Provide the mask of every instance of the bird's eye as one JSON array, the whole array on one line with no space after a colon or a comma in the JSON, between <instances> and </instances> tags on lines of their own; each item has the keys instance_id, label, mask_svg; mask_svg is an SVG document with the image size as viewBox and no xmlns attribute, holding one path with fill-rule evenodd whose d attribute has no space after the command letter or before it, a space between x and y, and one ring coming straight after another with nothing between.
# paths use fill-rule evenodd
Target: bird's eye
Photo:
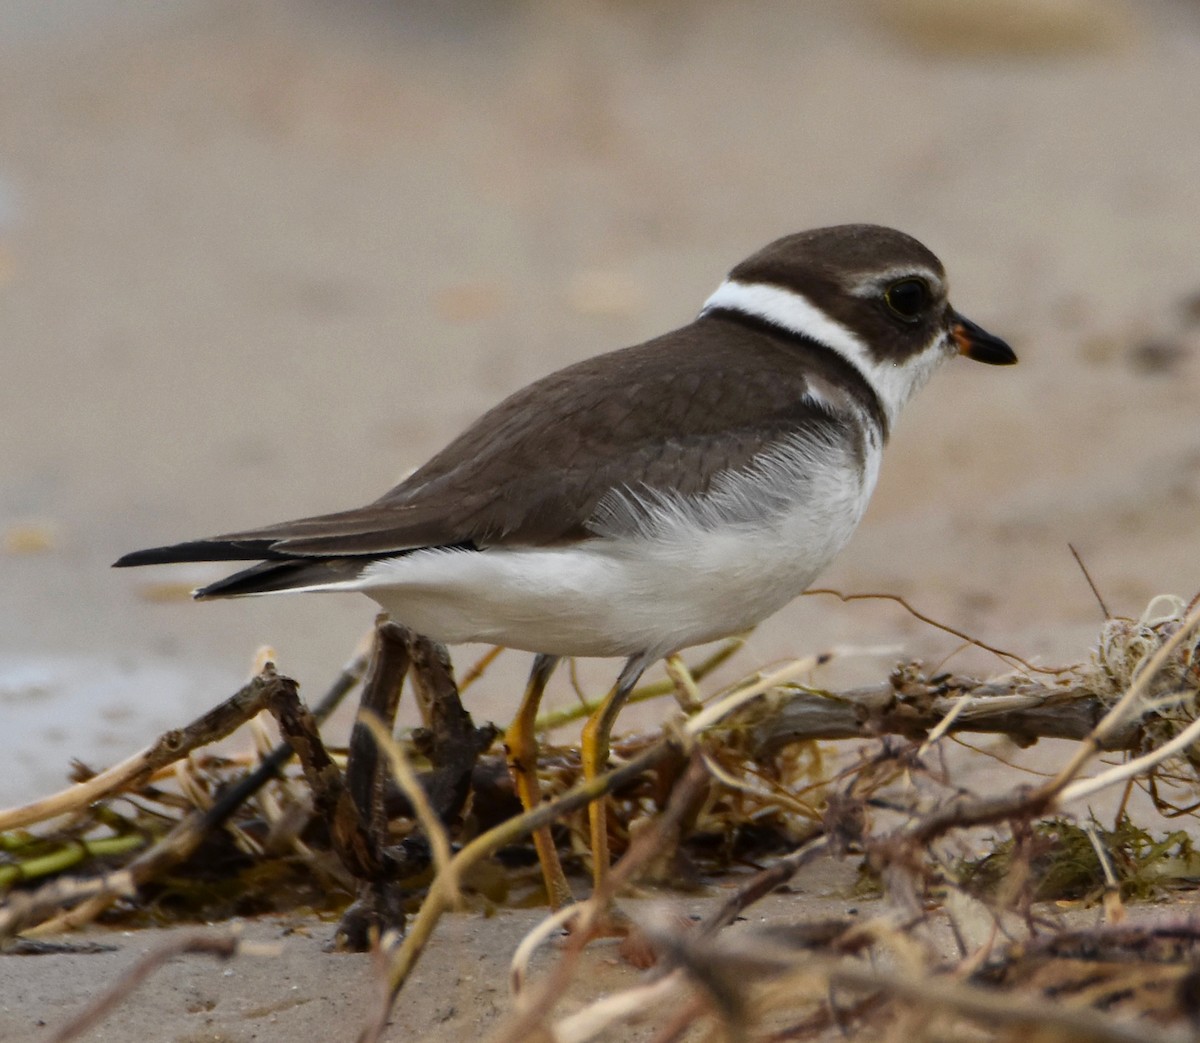
<instances>
[{"instance_id":1,"label":"bird's eye","mask_svg":"<svg viewBox=\"0 0 1200 1043\"><path fill-rule=\"evenodd\" d=\"M916 322L930 303L931 295L928 286L923 280L916 278L906 278L891 284L884 290L884 300L890 311L905 322Z\"/></svg>"}]
</instances>

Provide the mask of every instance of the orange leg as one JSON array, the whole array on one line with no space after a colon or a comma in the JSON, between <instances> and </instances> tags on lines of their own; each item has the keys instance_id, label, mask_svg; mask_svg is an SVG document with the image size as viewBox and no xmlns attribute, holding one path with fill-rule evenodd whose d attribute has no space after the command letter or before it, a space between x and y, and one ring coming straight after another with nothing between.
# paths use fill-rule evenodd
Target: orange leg
<instances>
[{"instance_id":1,"label":"orange leg","mask_svg":"<svg viewBox=\"0 0 1200 1043\"><path fill-rule=\"evenodd\" d=\"M645 669L654 660L644 654L628 658L611 692L585 723L581 739L581 754L584 779L593 779L605 770L609 756L611 731L620 710ZM597 891L604 884L609 866L606 798L601 798L588 806L593 866L593 886Z\"/></svg>"},{"instance_id":2,"label":"orange leg","mask_svg":"<svg viewBox=\"0 0 1200 1043\"><path fill-rule=\"evenodd\" d=\"M538 709L546 684L558 662L558 657L538 654L535 659L518 713L505 733L507 760L521 804L526 811L536 808L542 802L537 770L537 741L535 726ZM549 827L543 827L532 834L551 907L557 910L575 900L557 854Z\"/></svg>"}]
</instances>

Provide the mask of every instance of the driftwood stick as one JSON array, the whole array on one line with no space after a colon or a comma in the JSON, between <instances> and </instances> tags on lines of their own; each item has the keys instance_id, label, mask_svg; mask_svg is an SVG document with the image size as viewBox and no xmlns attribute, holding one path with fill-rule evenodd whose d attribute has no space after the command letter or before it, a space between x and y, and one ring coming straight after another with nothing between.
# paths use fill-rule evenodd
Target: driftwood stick
<instances>
[{"instance_id":1,"label":"driftwood stick","mask_svg":"<svg viewBox=\"0 0 1200 1043\"><path fill-rule=\"evenodd\" d=\"M449 653L445 646L410 631L406 637L408 652L413 665L411 686L426 728L414 736L415 742L431 763L431 770L423 775L421 781L433 809L444 824L449 824L461 811L470 792L471 776L480 755L491 746L497 733L494 727L487 725L477 728L461 702L459 686L455 682Z\"/></svg>"},{"instance_id":2,"label":"driftwood stick","mask_svg":"<svg viewBox=\"0 0 1200 1043\"><path fill-rule=\"evenodd\" d=\"M81 880L70 878L53 880L34 891L9 894L0 908L0 940L37 923L32 933L52 933L85 925L105 910L116 898L136 894L136 889L191 855L209 832L220 827L243 802L275 775L293 752L285 743L273 751L255 771L232 786L208 810L192 812L164 837L121 870ZM245 720L254 715L274 691L287 690L297 699L295 681L275 674L273 667L264 670L225 703L182 730L169 733L148 749L161 749L169 736L202 732L202 722L228 724L229 707L236 707ZM349 661L313 713L318 720L324 720L361 678L366 659L361 653Z\"/></svg>"},{"instance_id":3,"label":"driftwood stick","mask_svg":"<svg viewBox=\"0 0 1200 1043\"><path fill-rule=\"evenodd\" d=\"M152 744L118 764L59 793L26 805L0 811L0 832L17 828L74 811L107 798L120 791L134 788L160 770L195 750L229 735L262 708L263 691L276 675L274 665L269 666L246 683L238 692L184 727L167 731ZM359 680L365 667L365 655L357 654L345 667L314 713L319 722L325 719ZM257 789L292 755L285 743L272 752L257 774Z\"/></svg>"},{"instance_id":4,"label":"driftwood stick","mask_svg":"<svg viewBox=\"0 0 1200 1043\"><path fill-rule=\"evenodd\" d=\"M364 711L378 719L390 733L397 711L401 688L410 665L405 630L381 615L377 620L370 667L364 679L359 709L360 719L353 726L349 740L345 783L372 837L372 843L379 848L386 844L387 818L383 805L384 777L383 759L370 731L361 718Z\"/></svg>"},{"instance_id":5,"label":"driftwood stick","mask_svg":"<svg viewBox=\"0 0 1200 1043\"><path fill-rule=\"evenodd\" d=\"M386 863L386 872L361 878L358 899L345 913L334 941L337 948L359 951L370 948L372 936L404 927L403 882L427 869L443 823L449 823L460 812L468 796L471 777L479 753L493 742L494 730L476 728L461 702L446 648L381 616L377 623L374 661L364 687L359 719L352 734L345 780L370 834L370 847L379 851ZM384 794L388 773L384 767L390 759L394 768L405 763L397 749L380 748L380 737L390 737L404 675L409 675L426 726L421 743L433 766L418 782L414 775L407 790L411 812L423 820L423 828L391 848L388 843ZM355 865L346 864L353 874L362 877Z\"/></svg>"},{"instance_id":6,"label":"driftwood stick","mask_svg":"<svg viewBox=\"0 0 1200 1043\"><path fill-rule=\"evenodd\" d=\"M913 739L922 737L954 710L958 711L948 731L1004 734L1025 745L1044 738L1082 740L1091 735L1109 707L1092 690L1080 685L1049 685L1015 681L985 682L963 677L951 677L935 683L922 681L892 682L835 693L799 688L778 689L771 707L756 706L739 718L743 728L748 724L748 743L752 756L767 758L794 741L863 738L896 733ZM1141 721L1131 718L1105 736L1104 749L1135 749L1141 736ZM966 696L971 701L960 710L957 703Z\"/></svg>"},{"instance_id":7,"label":"driftwood stick","mask_svg":"<svg viewBox=\"0 0 1200 1043\"><path fill-rule=\"evenodd\" d=\"M268 664L268 668L253 678L236 693L183 728L168 730L152 744L106 771L50 797L19 807L0 812L0 831L13 829L79 809L124 789L134 788L162 768L185 757L195 749L225 738L263 708L263 691L274 682L274 668Z\"/></svg>"}]
</instances>

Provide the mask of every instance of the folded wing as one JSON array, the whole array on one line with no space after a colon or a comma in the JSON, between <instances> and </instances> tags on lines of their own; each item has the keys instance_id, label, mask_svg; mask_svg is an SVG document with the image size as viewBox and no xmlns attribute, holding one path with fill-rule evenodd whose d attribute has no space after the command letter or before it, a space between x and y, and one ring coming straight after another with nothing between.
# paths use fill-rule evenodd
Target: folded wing
<instances>
[{"instance_id":1,"label":"folded wing","mask_svg":"<svg viewBox=\"0 0 1200 1043\"><path fill-rule=\"evenodd\" d=\"M614 490L685 496L704 495L718 475L749 466L767 435L838 425L838 417L812 399L801 366L781 371L778 340L755 330L738 330L741 350L730 365L730 328L702 319L666 338L591 359L534 383L498 405L409 478L369 506L127 554L115 564L121 567L184 561L251 560L262 563L196 592L199 597L230 596L347 582L371 561L429 547L545 546L592 538L589 526L599 504Z\"/></svg>"}]
</instances>

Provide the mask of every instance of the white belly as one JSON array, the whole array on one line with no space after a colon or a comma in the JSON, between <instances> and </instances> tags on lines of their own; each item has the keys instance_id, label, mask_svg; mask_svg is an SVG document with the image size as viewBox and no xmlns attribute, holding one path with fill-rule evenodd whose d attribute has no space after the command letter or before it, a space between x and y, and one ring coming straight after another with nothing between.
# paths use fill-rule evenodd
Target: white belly
<instances>
[{"instance_id":1,"label":"white belly","mask_svg":"<svg viewBox=\"0 0 1200 1043\"><path fill-rule=\"evenodd\" d=\"M829 446L814 471L811 451L736 477L703 501L658 502L636 522L625 516L633 501L629 496L607 505L595 539L563 547L468 550L428 549L371 564L351 587L371 596L396 620L446 643L476 641L563 656L626 656L645 652L660 655L749 629L803 592L848 540L866 507L877 471L879 447L872 445L865 470Z\"/></svg>"}]
</instances>

